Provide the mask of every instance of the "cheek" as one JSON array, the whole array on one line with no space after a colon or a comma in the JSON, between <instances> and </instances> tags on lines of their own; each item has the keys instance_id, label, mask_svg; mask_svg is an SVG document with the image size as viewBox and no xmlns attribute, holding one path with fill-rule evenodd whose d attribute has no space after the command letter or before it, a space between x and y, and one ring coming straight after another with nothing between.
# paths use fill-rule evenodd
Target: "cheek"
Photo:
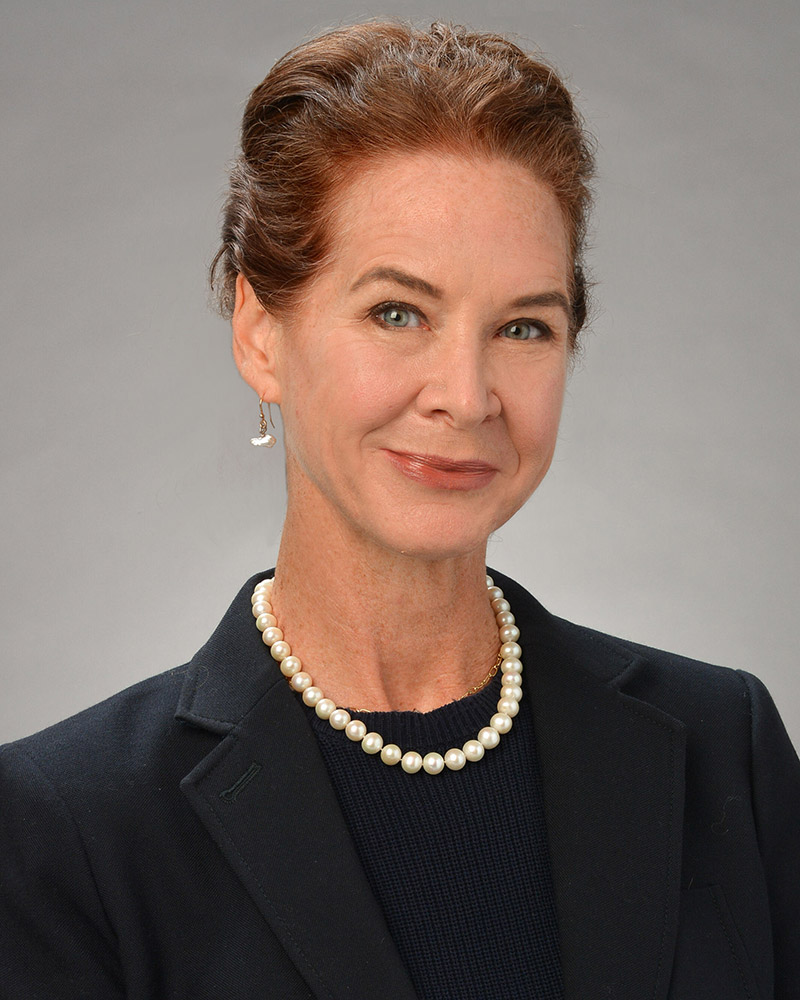
<instances>
[{"instance_id":1,"label":"cheek","mask_svg":"<svg viewBox=\"0 0 800 1000\"><path fill-rule=\"evenodd\" d=\"M543 402L543 413L542 418L550 433L554 438L557 433L562 413L566 386L564 373L560 373L558 376L554 377L550 385L549 390Z\"/></svg>"},{"instance_id":2,"label":"cheek","mask_svg":"<svg viewBox=\"0 0 800 1000\"><path fill-rule=\"evenodd\" d=\"M565 392L565 375L561 372L553 372L533 389L529 386L520 386L518 390L512 419L520 449L537 456L550 455L555 447Z\"/></svg>"},{"instance_id":3,"label":"cheek","mask_svg":"<svg viewBox=\"0 0 800 1000\"><path fill-rule=\"evenodd\" d=\"M340 355L337 364L330 369L333 376L328 385L328 401L330 408L341 415L342 423L356 433L379 428L402 413L414 396L416 382L409 368L384 352L372 350L370 345L360 344L357 349Z\"/></svg>"},{"instance_id":4,"label":"cheek","mask_svg":"<svg viewBox=\"0 0 800 1000\"><path fill-rule=\"evenodd\" d=\"M362 342L340 342L335 347L304 358L295 366L285 394L284 415L288 441L295 447L300 444L297 435L307 442L310 435L320 445L327 439L333 448L337 448L336 442L346 438L361 437L371 430L380 428L402 412L413 395L413 379L405 367L374 351Z\"/></svg>"}]
</instances>

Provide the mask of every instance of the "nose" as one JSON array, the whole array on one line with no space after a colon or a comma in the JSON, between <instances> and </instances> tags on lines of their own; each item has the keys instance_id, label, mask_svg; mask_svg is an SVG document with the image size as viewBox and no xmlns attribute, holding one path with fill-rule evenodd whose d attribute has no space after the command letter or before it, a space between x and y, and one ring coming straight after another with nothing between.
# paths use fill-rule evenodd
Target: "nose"
<instances>
[{"instance_id":1,"label":"nose","mask_svg":"<svg viewBox=\"0 0 800 1000\"><path fill-rule=\"evenodd\" d=\"M417 398L417 408L424 416L440 416L456 429L471 429L500 413L501 405L491 368L481 343L468 336L455 336L446 338L432 346L430 354L427 358L422 387Z\"/></svg>"}]
</instances>

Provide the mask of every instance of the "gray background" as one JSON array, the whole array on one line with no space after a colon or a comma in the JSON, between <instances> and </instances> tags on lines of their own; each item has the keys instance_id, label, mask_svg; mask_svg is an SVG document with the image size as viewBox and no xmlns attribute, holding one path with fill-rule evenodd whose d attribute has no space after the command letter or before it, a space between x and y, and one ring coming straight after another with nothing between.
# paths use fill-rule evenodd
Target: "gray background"
<instances>
[{"instance_id":1,"label":"gray background","mask_svg":"<svg viewBox=\"0 0 800 1000\"><path fill-rule=\"evenodd\" d=\"M798 585L798 261L798 9L795 2L651 5L605 0L550 9L510 2L383 3L184 2L6 2L2 13L2 364L3 564L0 741L30 732L193 655L247 576L271 564L276 552L284 499L282 456L248 446L256 425L256 402L233 368L227 326L208 310L204 271L214 251L217 215L243 102L277 57L304 37L336 22L387 12L429 20L437 16L526 35L569 74L601 146L593 261L599 306L584 360L572 378L556 460L537 496L490 544L490 562L527 584L553 611L597 628L758 673L771 688L796 743L800 742L800 680L796 669Z\"/></svg>"}]
</instances>

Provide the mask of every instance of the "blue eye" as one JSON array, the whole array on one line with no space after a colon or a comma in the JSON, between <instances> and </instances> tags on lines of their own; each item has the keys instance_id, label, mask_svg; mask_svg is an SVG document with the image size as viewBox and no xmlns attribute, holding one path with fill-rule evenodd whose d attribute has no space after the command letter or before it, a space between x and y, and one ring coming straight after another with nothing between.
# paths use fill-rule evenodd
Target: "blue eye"
<instances>
[{"instance_id":1,"label":"blue eye","mask_svg":"<svg viewBox=\"0 0 800 1000\"><path fill-rule=\"evenodd\" d=\"M549 333L548 328L543 324L538 322L519 320L509 324L502 328L501 334L508 339L523 341L547 338Z\"/></svg>"},{"instance_id":2,"label":"blue eye","mask_svg":"<svg viewBox=\"0 0 800 1000\"><path fill-rule=\"evenodd\" d=\"M399 329L420 327L423 325L419 314L401 303L384 303L374 309L374 315L386 326Z\"/></svg>"}]
</instances>

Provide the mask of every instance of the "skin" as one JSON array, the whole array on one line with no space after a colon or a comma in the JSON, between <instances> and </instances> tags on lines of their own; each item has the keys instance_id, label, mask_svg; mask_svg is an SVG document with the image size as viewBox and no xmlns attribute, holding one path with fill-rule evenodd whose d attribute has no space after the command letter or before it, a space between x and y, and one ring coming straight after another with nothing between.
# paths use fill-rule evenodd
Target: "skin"
<instances>
[{"instance_id":1,"label":"skin","mask_svg":"<svg viewBox=\"0 0 800 1000\"><path fill-rule=\"evenodd\" d=\"M278 317L265 312L245 278L239 278L233 324L235 359L244 378L264 400L281 405L287 458L288 506L277 565L274 604L281 628L318 686L338 704L376 710L411 709L427 711L461 696L484 677L498 649L497 627L484 590L486 540L526 502L548 470L555 446L569 362L568 241L559 205L551 191L520 166L503 161L425 153L371 164L340 193L334 207L335 252L289 316ZM480 464L449 471L448 462Z\"/></svg>"}]
</instances>

